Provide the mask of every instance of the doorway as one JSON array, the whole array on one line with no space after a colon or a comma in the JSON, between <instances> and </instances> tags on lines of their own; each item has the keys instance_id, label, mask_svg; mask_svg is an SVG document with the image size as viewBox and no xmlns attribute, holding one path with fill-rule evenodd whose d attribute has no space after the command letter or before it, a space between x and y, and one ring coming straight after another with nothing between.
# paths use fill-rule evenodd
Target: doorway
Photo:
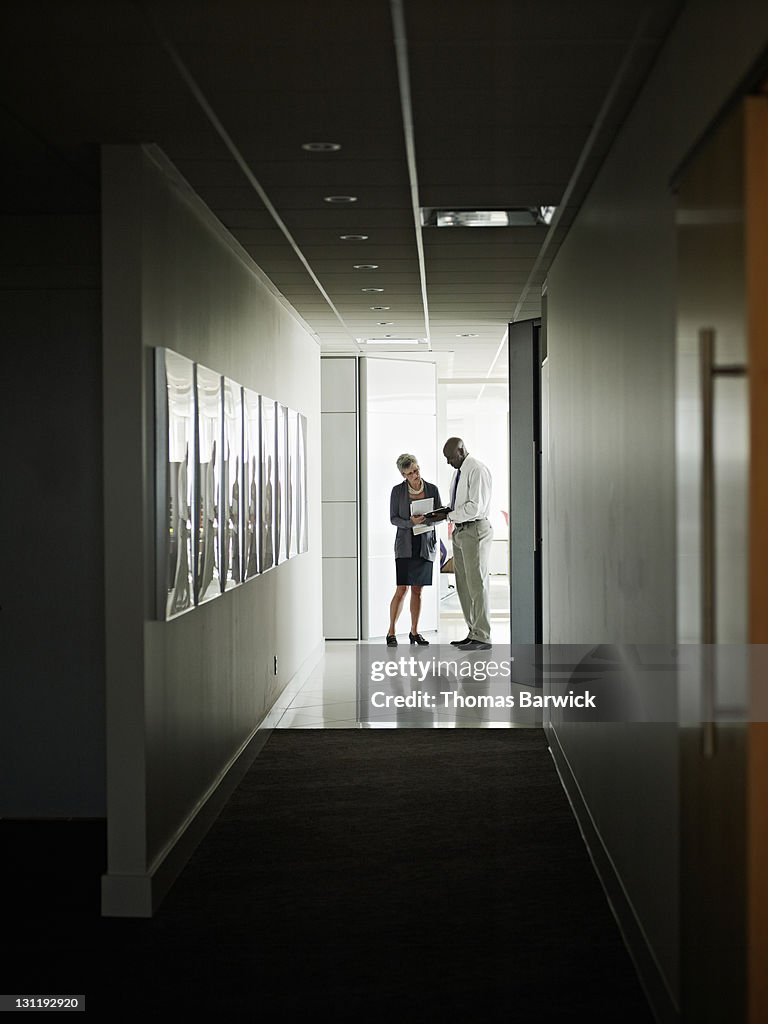
<instances>
[{"instance_id":1,"label":"doorway","mask_svg":"<svg viewBox=\"0 0 768 1024\"><path fill-rule=\"evenodd\" d=\"M494 532L488 578L491 627L491 642L508 645L510 638L509 538L509 457L508 434L509 395L507 379L477 377L440 378L438 382L438 418L440 438L462 437L468 450L489 468L493 483L493 498L490 519ZM440 637L443 644L466 636L466 626L456 590L452 554L452 532L449 527L441 536L440 604ZM439 451L438 484L441 494L447 502L453 472Z\"/></svg>"}]
</instances>

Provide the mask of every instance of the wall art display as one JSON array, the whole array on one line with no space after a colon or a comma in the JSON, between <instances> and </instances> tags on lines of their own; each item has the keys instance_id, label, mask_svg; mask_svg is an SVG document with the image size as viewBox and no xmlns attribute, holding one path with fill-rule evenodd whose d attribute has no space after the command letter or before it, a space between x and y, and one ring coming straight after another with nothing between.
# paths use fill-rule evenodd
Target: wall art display
<instances>
[{"instance_id":1,"label":"wall art display","mask_svg":"<svg viewBox=\"0 0 768 1024\"><path fill-rule=\"evenodd\" d=\"M156 617L166 621L210 600L308 549L307 419L299 413L167 348L156 348L155 357Z\"/></svg>"},{"instance_id":2,"label":"wall art display","mask_svg":"<svg viewBox=\"0 0 768 1024\"><path fill-rule=\"evenodd\" d=\"M197 465L196 514L195 523L197 539L195 585L196 604L201 604L221 594L221 570L219 546L221 477L222 397L222 377L200 364L195 364L196 385Z\"/></svg>"},{"instance_id":3,"label":"wall art display","mask_svg":"<svg viewBox=\"0 0 768 1024\"><path fill-rule=\"evenodd\" d=\"M261 453L261 572L267 571L276 564L275 510L276 478L276 403L262 395L261 402L261 437L260 441Z\"/></svg>"},{"instance_id":4,"label":"wall art display","mask_svg":"<svg viewBox=\"0 0 768 1024\"><path fill-rule=\"evenodd\" d=\"M261 409L260 396L247 388L243 388L244 439L243 456L243 518L244 528L243 579L247 580L258 574L260 569L261 523Z\"/></svg>"},{"instance_id":5,"label":"wall art display","mask_svg":"<svg viewBox=\"0 0 768 1024\"><path fill-rule=\"evenodd\" d=\"M287 560L288 485L287 470L287 408L279 403L276 406L276 463L277 469L275 508L276 564Z\"/></svg>"},{"instance_id":6,"label":"wall art display","mask_svg":"<svg viewBox=\"0 0 768 1024\"><path fill-rule=\"evenodd\" d=\"M243 457L243 402L241 386L227 378L223 378L223 422L220 518L221 548L220 557L222 588L225 592L243 582L243 553L242 549L243 535L242 495Z\"/></svg>"},{"instance_id":7,"label":"wall art display","mask_svg":"<svg viewBox=\"0 0 768 1024\"><path fill-rule=\"evenodd\" d=\"M159 619L170 619L194 608L194 545L193 512L195 501L195 404L194 365L192 361L167 349L160 348L155 350L155 376L157 531L156 614Z\"/></svg>"},{"instance_id":8,"label":"wall art display","mask_svg":"<svg viewBox=\"0 0 768 1024\"><path fill-rule=\"evenodd\" d=\"M298 438L296 484L297 534L297 551L301 553L308 551L308 503L307 480L307 418L299 413L298 418Z\"/></svg>"},{"instance_id":9,"label":"wall art display","mask_svg":"<svg viewBox=\"0 0 768 1024\"><path fill-rule=\"evenodd\" d=\"M290 408L287 412L287 471L286 475L287 485L287 530L286 545L288 558L294 557L298 552L298 491L297 482L298 454L298 413Z\"/></svg>"}]
</instances>

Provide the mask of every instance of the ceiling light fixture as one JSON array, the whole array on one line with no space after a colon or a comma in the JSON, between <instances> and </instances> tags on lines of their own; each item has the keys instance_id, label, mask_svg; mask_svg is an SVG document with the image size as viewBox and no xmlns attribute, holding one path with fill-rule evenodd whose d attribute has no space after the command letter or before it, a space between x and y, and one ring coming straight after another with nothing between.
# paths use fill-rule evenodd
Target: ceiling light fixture
<instances>
[{"instance_id":1,"label":"ceiling light fixture","mask_svg":"<svg viewBox=\"0 0 768 1024\"><path fill-rule=\"evenodd\" d=\"M370 309L374 311L387 311L391 309L391 307L389 306L385 306L381 305L379 306L371 306Z\"/></svg>"},{"instance_id":2,"label":"ceiling light fixture","mask_svg":"<svg viewBox=\"0 0 768 1024\"><path fill-rule=\"evenodd\" d=\"M379 269L379 265L369 264L362 264L358 265L353 265L353 268L357 270L371 271Z\"/></svg>"},{"instance_id":3,"label":"ceiling light fixture","mask_svg":"<svg viewBox=\"0 0 768 1024\"><path fill-rule=\"evenodd\" d=\"M339 236L340 240L351 241L361 241L368 240L369 236L362 234L344 234Z\"/></svg>"},{"instance_id":4,"label":"ceiling light fixture","mask_svg":"<svg viewBox=\"0 0 768 1024\"><path fill-rule=\"evenodd\" d=\"M362 343L370 345L417 345L426 344L426 339L402 338L396 338L391 336L387 336L383 338L377 338L359 339Z\"/></svg>"},{"instance_id":5,"label":"ceiling light fixture","mask_svg":"<svg viewBox=\"0 0 768 1024\"><path fill-rule=\"evenodd\" d=\"M550 223L556 208L539 206L534 207L487 210L469 209L442 209L426 207L421 209L421 222L423 227L481 228L494 227L531 227Z\"/></svg>"},{"instance_id":6,"label":"ceiling light fixture","mask_svg":"<svg viewBox=\"0 0 768 1024\"><path fill-rule=\"evenodd\" d=\"M456 337L465 338L475 338L479 336L478 334L474 333L465 333L461 334L457 334Z\"/></svg>"},{"instance_id":7,"label":"ceiling light fixture","mask_svg":"<svg viewBox=\"0 0 768 1024\"><path fill-rule=\"evenodd\" d=\"M360 290L364 293L383 293L385 289L376 287L370 287L368 288L363 288Z\"/></svg>"},{"instance_id":8,"label":"ceiling light fixture","mask_svg":"<svg viewBox=\"0 0 768 1024\"><path fill-rule=\"evenodd\" d=\"M341 145L336 143L328 142L309 142L302 144L301 148L306 151L315 152L333 152L341 149Z\"/></svg>"},{"instance_id":9,"label":"ceiling light fixture","mask_svg":"<svg viewBox=\"0 0 768 1024\"><path fill-rule=\"evenodd\" d=\"M392 321L380 321L379 320L378 325L383 326L392 325L395 323Z\"/></svg>"},{"instance_id":10,"label":"ceiling light fixture","mask_svg":"<svg viewBox=\"0 0 768 1024\"><path fill-rule=\"evenodd\" d=\"M344 204L356 202L357 198L356 196L342 195L333 195L324 197L324 201L333 204Z\"/></svg>"}]
</instances>

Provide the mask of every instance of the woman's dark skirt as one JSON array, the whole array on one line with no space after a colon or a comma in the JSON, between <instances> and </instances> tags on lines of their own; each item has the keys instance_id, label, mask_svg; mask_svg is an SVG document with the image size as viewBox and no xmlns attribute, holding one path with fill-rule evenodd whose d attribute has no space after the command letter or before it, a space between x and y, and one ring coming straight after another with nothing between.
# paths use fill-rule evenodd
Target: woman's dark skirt
<instances>
[{"instance_id":1,"label":"woman's dark skirt","mask_svg":"<svg viewBox=\"0 0 768 1024\"><path fill-rule=\"evenodd\" d=\"M397 586L432 586L433 570L433 562L417 556L408 558L395 558Z\"/></svg>"}]
</instances>

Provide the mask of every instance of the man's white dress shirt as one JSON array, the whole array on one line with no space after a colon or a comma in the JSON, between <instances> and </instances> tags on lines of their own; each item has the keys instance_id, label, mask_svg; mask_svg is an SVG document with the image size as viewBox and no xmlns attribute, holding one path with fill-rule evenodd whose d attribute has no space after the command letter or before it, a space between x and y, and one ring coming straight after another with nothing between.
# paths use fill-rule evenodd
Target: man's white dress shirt
<instances>
[{"instance_id":1,"label":"man's white dress shirt","mask_svg":"<svg viewBox=\"0 0 768 1024\"><path fill-rule=\"evenodd\" d=\"M486 466L468 454L460 468L460 473L453 510L447 515L449 520L458 524L488 517L490 512L492 489L492 480L490 472ZM457 470L452 480L450 494L453 493Z\"/></svg>"}]
</instances>

